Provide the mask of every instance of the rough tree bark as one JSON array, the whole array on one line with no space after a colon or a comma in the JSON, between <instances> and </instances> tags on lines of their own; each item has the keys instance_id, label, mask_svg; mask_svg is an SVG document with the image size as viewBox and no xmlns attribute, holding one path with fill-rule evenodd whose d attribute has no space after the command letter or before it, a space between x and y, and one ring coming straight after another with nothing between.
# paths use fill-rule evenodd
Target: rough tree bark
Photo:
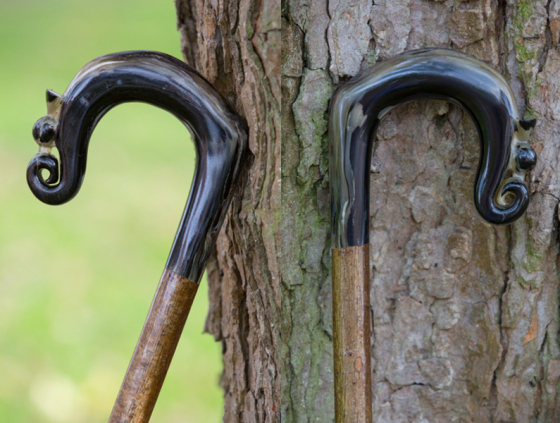
<instances>
[{"instance_id":1,"label":"rough tree bark","mask_svg":"<svg viewBox=\"0 0 560 423\"><path fill-rule=\"evenodd\" d=\"M403 105L388 115L379 128L371 172L370 268L373 328L372 355L374 390L373 410L375 422L555 422L560 416L559 380L560 374L558 283L558 204L560 192L560 124L560 55L558 48L560 21L560 0L438 0L285 0L282 11L282 179L283 222L282 241L282 422L330 422L334 420L330 267L327 118L328 101L336 86L372 64L406 50L428 47L450 47L470 54L496 67L512 85L522 115L539 119L531 140L540 160L530 179L532 198L527 215L510 227L492 227L478 216L473 203L473 187L479 152L478 139L472 120L460 109L445 102L419 102Z\"/></svg>"},{"instance_id":2,"label":"rough tree bark","mask_svg":"<svg viewBox=\"0 0 560 423\"><path fill-rule=\"evenodd\" d=\"M210 309L205 329L223 343L224 367L222 383L225 393L225 409L224 422L269 423L280 421L280 354L279 350L280 304L280 92L280 0L177 0L178 25L182 36L182 48L186 61L210 81L227 99L233 107L248 123L251 158L247 162L244 187L235 197L217 242L217 252L209 263L207 272L210 289Z\"/></svg>"}]
</instances>

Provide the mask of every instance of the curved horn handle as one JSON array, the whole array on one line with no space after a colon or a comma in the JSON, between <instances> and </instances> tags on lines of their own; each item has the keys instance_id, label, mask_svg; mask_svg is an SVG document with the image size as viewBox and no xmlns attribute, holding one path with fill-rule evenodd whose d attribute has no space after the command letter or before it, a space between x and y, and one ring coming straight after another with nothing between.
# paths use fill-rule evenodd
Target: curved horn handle
<instances>
[{"instance_id":1,"label":"curved horn handle","mask_svg":"<svg viewBox=\"0 0 560 423\"><path fill-rule=\"evenodd\" d=\"M85 174L89 139L96 125L104 114L113 107L123 102L142 101L163 108L178 117L191 131L196 145L197 165L188 201L164 272L111 415L109 422L145 423L149 420L188 315L209 255L214 244L229 205L247 150L247 133L245 125L207 81L181 61L162 53L140 51L111 54L97 58L85 66L73 80L63 96L47 90L48 115L38 120L33 129L33 135L39 146L39 152L28 165L27 179L32 192L42 201L49 204L61 204L76 196ZM50 152L55 145L60 155L60 164ZM44 168L50 173L46 180L42 175Z\"/></svg>"},{"instance_id":2,"label":"curved horn handle","mask_svg":"<svg viewBox=\"0 0 560 423\"><path fill-rule=\"evenodd\" d=\"M426 49L408 52L385 61L348 82L336 92L332 102L330 116L330 172L332 203L332 221L333 249L367 244L369 240L369 174L372 146L379 122L390 109L402 103L419 99L443 99L459 105L471 115L478 129L481 145L481 157L475 187L475 204L480 215L490 223L499 224L511 223L520 217L528 207L529 195L524 180L525 173L536 165L536 155L528 143L529 133L536 123L534 119L520 120L513 94L503 77L487 65L467 55L452 50ZM508 169L512 174L504 181Z\"/></svg>"},{"instance_id":3,"label":"curved horn handle","mask_svg":"<svg viewBox=\"0 0 560 423\"><path fill-rule=\"evenodd\" d=\"M39 200L49 204L61 204L73 198L80 188L85 173L89 140L96 125L105 113L120 103L138 101L149 103L166 110L173 114L189 128L196 144L197 164L190 195L166 267L178 274L198 283L203 273L206 261L214 244L232 196L232 187L238 177L247 148L246 127L239 117L227 106L224 100L204 78L180 60L165 54L146 51L132 51L106 55L91 61L73 79L63 96L47 90L48 115L38 120L33 128L33 135L40 147L39 152L29 164L27 172L28 185ZM50 151L55 145L60 155L60 165ZM49 170L49 178L43 179L42 169Z\"/></svg>"}]
</instances>

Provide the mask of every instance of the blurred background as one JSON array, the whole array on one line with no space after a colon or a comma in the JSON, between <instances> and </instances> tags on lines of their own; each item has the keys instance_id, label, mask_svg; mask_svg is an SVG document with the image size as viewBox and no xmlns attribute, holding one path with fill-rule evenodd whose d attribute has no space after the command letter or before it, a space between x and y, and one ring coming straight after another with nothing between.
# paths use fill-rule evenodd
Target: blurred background
<instances>
[{"instance_id":1,"label":"blurred background","mask_svg":"<svg viewBox=\"0 0 560 423\"><path fill-rule=\"evenodd\" d=\"M78 70L93 58L110 52L138 49L158 50L182 58L173 0L0 0L0 419L3 423L106 422L111 410L160 277L186 201L194 168L194 149L185 128L171 114L145 104L125 104L114 109L103 118L91 138L87 172L81 191L72 202L55 207L42 204L31 193L24 178L27 165L38 149L30 133L35 120L46 114L45 89L50 88L62 94ZM203 280L151 421L156 422L219 422L223 413L223 401L219 381L221 370L221 348L210 335L202 334L208 304L206 284Z\"/></svg>"}]
</instances>

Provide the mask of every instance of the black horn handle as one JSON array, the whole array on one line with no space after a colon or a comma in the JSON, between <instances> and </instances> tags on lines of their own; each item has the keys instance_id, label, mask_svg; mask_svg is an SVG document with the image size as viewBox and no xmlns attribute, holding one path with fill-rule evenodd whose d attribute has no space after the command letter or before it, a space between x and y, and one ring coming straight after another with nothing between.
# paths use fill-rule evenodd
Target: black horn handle
<instances>
[{"instance_id":1,"label":"black horn handle","mask_svg":"<svg viewBox=\"0 0 560 423\"><path fill-rule=\"evenodd\" d=\"M525 212L529 201L529 193L524 181L525 173L536 165L536 155L528 143L530 131L535 125L535 119L520 120L513 94L507 83L501 75L484 63L465 54L445 49L425 49L405 53L384 61L349 81L337 91L331 104L330 117L330 174L332 201L332 248L342 248L367 244L369 240L369 188L371 155L375 132L381 119L392 108L402 103L420 99L443 99L459 105L474 119L480 138L481 154L474 192L475 205L481 216L492 224L504 224L513 222Z\"/></svg>"},{"instance_id":2,"label":"black horn handle","mask_svg":"<svg viewBox=\"0 0 560 423\"><path fill-rule=\"evenodd\" d=\"M166 268L196 283L200 281L207 259L214 244L232 196L232 188L238 177L247 149L247 132L245 124L226 104L224 100L207 81L194 70L176 58L162 53L146 51L132 51L105 55L90 62L78 73L62 96L47 90L48 115L38 120L33 129L33 135L40 147L39 152L29 164L27 172L28 185L39 200L49 204L61 204L73 198L80 188L86 170L88 145L93 129L106 112L120 103L137 101L149 103L172 113L189 129L195 142L197 155L196 169L189 198L172 248ZM50 152L54 146L59 150L60 164ZM44 168L50 173L46 179L41 175Z\"/></svg>"}]
</instances>

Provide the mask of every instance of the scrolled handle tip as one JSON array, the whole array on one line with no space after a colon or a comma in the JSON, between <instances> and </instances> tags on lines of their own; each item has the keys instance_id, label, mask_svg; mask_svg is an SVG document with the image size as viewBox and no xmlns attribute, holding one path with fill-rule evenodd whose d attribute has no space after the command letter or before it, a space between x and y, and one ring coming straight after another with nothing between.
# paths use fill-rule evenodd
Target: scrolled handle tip
<instances>
[{"instance_id":1,"label":"scrolled handle tip","mask_svg":"<svg viewBox=\"0 0 560 423\"><path fill-rule=\"evenodd\" d=\"M39 153L33 157L27 168L27 181L30 188L34 195L40 200L49 204L59 204L61 201L53 201L52 192L59 180L59 163L57 158L53 154ZM48 171L48 176L46 179L43 175L43 170Z\"/></svg>"},{"instance_id":2,"label":"scrolled handle tip","mask_svg":"<svg viewBox=\"0 0 560 423\"><path fill-rule=\"evenodd\" d=\"M60 159L51 154L52 148L59 148L57 144L59 139L58 128L58 120L52 114L56 111L50 110L48 114L37 120L32 128L32 136L39 147L39 151L30 162L27 168L27 182L34 195L42 202L52 205L58 205L67 202L75 196L80 186L82 173L76 172L75 166L70 165L64 150L59 149ZM52 104L60 104L61 96L50 100L47 93L48 107L52 110Z\"/></svg>"},{"instance_id":3,"label":"scrolled handle tip","mask_svg":"<svg viewBox=\"0 0 560 423\"><path fill-rule=\"evenodd\" d=\"M477 201L476 203L478 211L483 218L490 223L500 225L512 223L520 218L526 211L528 207L530 197L528 188L523 182L517 181L512 181L505 184L500 194L501 198L507 201L506 205L501 204L496 198L489 199L487 204Z\"/></svg>"},{"instance_id":4,"label":"scrolled handle tip","mask_svg":"<svg viewBox=\"0 0 560 423\"><path fill-rule=\"evenodd\" d=\"M59 167L58 160L53 154L36 154L28 165L27 178L29 183L31 178L33 180L38 180L42 187L50 187L58 181L58 177ZM46 180L41 172L46 169L50 174Z\"/></svg>"}]
</instances>

